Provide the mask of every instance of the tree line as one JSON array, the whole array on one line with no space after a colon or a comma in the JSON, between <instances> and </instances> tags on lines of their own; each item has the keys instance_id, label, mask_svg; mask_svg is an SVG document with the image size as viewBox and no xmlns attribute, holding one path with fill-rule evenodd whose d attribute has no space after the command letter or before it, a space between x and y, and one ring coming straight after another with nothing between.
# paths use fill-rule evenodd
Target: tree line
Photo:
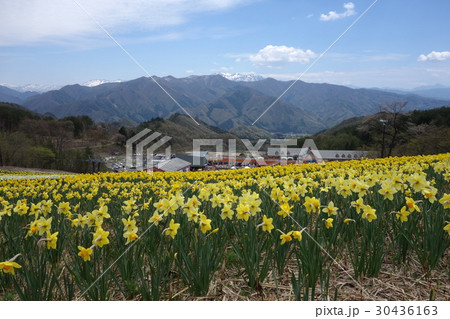
<instances>
[{"instance_id":1,"label":"tree line","mask_svg":"<svg viewBox=\"0 0 450 319\"><path fill-rule=\"evenodd\" d=\"M381 106L378 113L371 115L347 120L335 127L306 138L312 138L319 149L342 150L367 150L372 151L379 157L410 155L423 155L450 152L450 107L444 107L426 110L418 110L407 112L407 102L395 102ZM304 139L299 139L298 144L300 148L303 143Z\"/></svg>"},{"instance_id":2,"label":"tree line","mask_svg":"<svg viewBox=\"0 0 450 319\"><path fill-rule=\"evenodd\" d=\"M50 116L42 116L29 111L18 105L10 103L0 103L0 166L11 166L30 167L63 170L77 172L88 172L91 168L91 164L87 161L93 154L92 150L88 147L78 148L74 147L74 141L82 138L85 133L89 130L97 129L96 125L93 120L86 116L72 116L61 119L56 119Z\"/></svg>"}]
</instances>

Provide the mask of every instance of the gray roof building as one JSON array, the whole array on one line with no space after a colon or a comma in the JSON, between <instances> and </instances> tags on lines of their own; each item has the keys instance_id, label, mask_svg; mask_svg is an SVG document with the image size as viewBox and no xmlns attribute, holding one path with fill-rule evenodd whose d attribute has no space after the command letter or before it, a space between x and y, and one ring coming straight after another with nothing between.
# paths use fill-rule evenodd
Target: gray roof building
<instances>
[{"instance_id":1,"label":"gray roof building","mask_svg":"<svg viewBox=\"0 0 450 319\"><path fill-rule=\"evenodd\" d=\"M190 166L191 166L190 162L184 160L180 158L173 158L173 159L161 161L154 166L154 170L157 171L173 172L178 171L189 171Z\"/></svg>"}]
</instances>

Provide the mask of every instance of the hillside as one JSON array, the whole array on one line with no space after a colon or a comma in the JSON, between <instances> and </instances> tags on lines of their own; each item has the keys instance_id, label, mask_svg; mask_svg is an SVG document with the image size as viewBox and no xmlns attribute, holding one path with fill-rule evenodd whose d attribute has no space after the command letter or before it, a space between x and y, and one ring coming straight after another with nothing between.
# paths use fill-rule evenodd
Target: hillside
<instances>
[{"instance_id":1,"label":"hillside","mask_svg":"<svg viewBox=\"0 0 450 319\"><path fill-rule=\"evenodd\" d=\"M254 126L273 133L314 133L352 117L378 113L380 105L397 101L408 101L409 110L434 108L443 105L450 105L449 101L438 100L411 94L406 95L369 89L353 89L337 85L309 83L298 81ZM66 86L60 89L29 97L23 104L30 109L41 114L50 113L60 118L71 115L87 115L97 122L117 122L126 121L134 126L156 117L166 118L175 113L183 113L179 106L151 79L143 77L127 82L102 84L94 87L75 85ZM184 78L164 77L154 77L160 85L193 116L199 118L206 123L228 130L244 125L251 125L276 98L280 96L293 82L268 79L250 82L240 81L231 81L219 75L193 76Z\"/></svg>"},{"instance_id":2,"label":"hillside","mask_svg":"<svg viewBox=\"0 0 450 319\"><path fill-rule=\"evenodd\" d=\"M227 130L242 126L251 126L256 119L268 109L267 113L259 119L255 125L260 128L273 133L289 133L293 132L302 133L308 133L317 131L327 127L301 109L283 101L280 101L270 107L276 98L267 96L254 89L248 88L242 88L225 95L208 105L193 109L193 113L203 121Z\"/></svg>"},{"instance_id":3,"label":"hillside","mask_svg":"<svg viewBox=\"0 0 450 319\"><path fill-rule=\"evenodd\" d=\"M18 129L20 122L26 119L31 119L40 118L40 116L30 111L18 104L10 103L0 102L0 132L5 131L10 132Z\"/></svg>"},{"instance_id":4,"label":"hillside","mask_svg":"<svg viewBox=\"0 0 450 319\"><path fill-rule=\"evenodd\" d=\"M193 139L219 139L223 141L223 150L228 151L228 139L237 140L237 149L241 150L246 149L239 137L231 133L209 125L197 119L199 126L187 116L182 114L174 114L166 119L158 118L142 123L137 127L127 131L127 137L130 137L145 128L148 128L161 134L164 136L169 136L172 138L168 143L171 147L173 153L184 152L188 152L192 151L193 143ZM206 146L201 148L201 150L208 150L215 151L215 147L208 147Z\"/></svg>"},{"instance_id":5,"label":"hillside","mask_svg":"<svg viewBox=\"0 0 450 319\"><path fill-rule=\"evenodd\" d=\"M380 157L383 147L383 134L384 136L384 155L403 155L434 154L450 152L450 107L442 107L434 109L421 111L417 110L410 112L399 112L394 120L395 113L389 112L382 112L368 116L352 118L342 122L337 125L308 138L312 138L319 149L336 149L343 150L362 149L375 151ZM300 146L303 142L302 139L298 142ZM385 127L382 126L384 121Z\"/></svg>"}]
</instances>

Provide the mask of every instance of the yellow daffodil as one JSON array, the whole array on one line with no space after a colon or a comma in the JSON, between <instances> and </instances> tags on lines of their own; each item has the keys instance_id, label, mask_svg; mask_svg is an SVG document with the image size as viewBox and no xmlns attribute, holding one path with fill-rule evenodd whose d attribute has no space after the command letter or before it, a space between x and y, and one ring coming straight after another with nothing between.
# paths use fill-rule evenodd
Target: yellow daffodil
<instances>
[{"instance_id":1,"label":"yellow daffodil","mask_svg":"<svg viewBox=\"0 0 450 319\"><path fill-rule=\"evenodd\" d=\"M324 212L328 214L329 215L337 215L338 209L339 208L335 207L333 201L330 201L327 207L322 210Z\"/></svg>"},{"instance_id":2,"label":"yellow daffodil","mask_svg":"<svg viewBox=\"0 0 450 319\"><path fill-rule=\"evenodd\" d=\"M303 240L302 239L302 232L300 231L292 231L292 236L299 241Z\"/></svg>"},{"instance_id":3,"label":"yellow daffodil","mask_svg":"<svg viewBox=\"0 0 450 319\"><path fill-rule=\"evenodd\" d=\"M134 211L138 209L138 206L136 204L136 200L132 199L128 199L130 200L124 201L124 206L122 206L122 208L126 214L130 214Z\"/></svg>"},{"instance_id":4,"label":"yellow daffodil","mask_svg":"<svg viewBox=\"0 0 450 319\"><path fill-rule=\"evenodd\" d=\"M292 231L286 234L282 233L280 236L281 241L281 245L286 244L284 243L292 241Z\"/></svg>"},{"instance_id":5,"label":"yellow daffodil","mask_svg":"<svg viewBox=\"0 0 450 319\"><path fill-rule=\"evenodd\" d=\"M38 234L42 236L45 233L51 229L52 217L46 219L43 217L41 217L37 222L38 230Z\"/></svg>"},{"instance_id":6,"label":"yellow daffodil","mask_svg":"<svg viewBox=\"0 0 450 319\"><path fill-rule=\"evenodd\" d=\"M407 197L406 198L406 205L410 213L411 212L415 212L413 211L421 212L420 208L416 205L416 203L413 198Z\"/></svg>"},{"instance_id":7,"label":"yellow daffodil","mask_svg":"<svg viewBox=\"0 0 450 319\"><path fill-rule=\"evenodd\" d=\"M408 217L411 213L411 212L415 210L410 210L408 211L406 206L403 206L399 212L396 212L396 217L403 223L408 221Z\"/></svg>"},{"instance_id":8,"label":"yellow daffodil","mask_svg":"<svg viewBox=\"0 0 450 319\"><path fill-rule=\"evenodd\" d=\"M265 215L263 215L263 223L259 225L262 226L263 231L266 231L270 233L273 228L274 230L274 227L272 223L273 222L273 218L267 218L267 216Z\"/></svg>"},{"instance_id":9,"label":"yellow daffodil","mask_svg":"<svg viewBox=\"0 0 450 319\"><path fill-rule=\"evenodd\" d=\"M41 203L36 203L38 204L31 203L31 205L29 213L30 215L34 215L36 219L38 217L41 212Z\"/></svg>"},{"instance_id":10,"label":"yellow daffodil","mask_svg":"<svg viewBox=\"0 0 450 319\"><path fill-rule=\"evenodd\" d=\"M40 221L36 220L30 224L29 231L27 233L26 237L32 236L33 235L37 233L39 229L39 222Z\"/></svg>"},{"instance_id":11,"label":"yellow daffodil","mask_svg":"<svg viewBox=\"0 0 450 319\"><path fill-rule=\"evenodd\" d=\"M47 233L47 238L46 236L47 245L47 249L56 249L56 248L58 237L59 232L52 233L48 232Z\"/></svg>"},{"instance_id":12,"label":"yellow daffodil","mask_svg":"<svg viewBox=\"0 0 450 319\"><path fill-rule=\"evenodd\" d=\"M108 240L109 233L108 231L104 231L102 228L98 228L94 234L93 233L93 237L92 244L99 247L103 247L104 245L109 244L109 238Z\"/></svg>"},{"instance_id":13,"label":"yellow daffodil","mask_svg":"<svg viewBox=\"0 0 450 319\"><path fill-rule=\"evenodd\" d=\"M363 209L362 218L366 219L370 222L371 222L375 219L377 219L376 210L369 206L370 205L365 205Z\"/></svg>"},{"instance_id":14,"label":"yellow daffodil","mask_svg":"<svg viewBox=\"0 0 450 319\"><path fill-rule=\"evenodd\" d=\"M407 180L415 192L421 192L424 187L428 186L428 182L426 180L425 176L417 174L413 174L407 178Z\"/></svg>"},{"instance_id":15,"label":"yellow daffodil","mask_svg":"<svg viewBox=\"0 0 450 319\"><path fill-rule=\"evenodd\" d=\"M200 229L202 233L206 233L207 231L212 229L211 224L211 219L209 219L205 216L207 215L202 214L200 217L200 219L199 223Z\"/></svg>"},{"instance_id":16,"label":"yellow daffodil","mask_svg":"<svg viewBox=\"0 0 450 319\"><path fill-rule=\"evenodd\" d=\"M358 200L354 201L351 202L351 206L355 208L358 214L359 213L360 213L362 209L363 209L365 205L364 206L363 200L362 198L358 198Z\"/></svg>"},{"instance_id":17,"label":"yellow daffodil","mask_svg":"<svg viewBox=\"0 0 450 319\"><path fill-rule=\"evenodd\" d=\"M443 229L445 230L443 231L447 231L450 236L450 224L448 221L446 227L445 225Z\"/></svg>"},{"instance_id":18,"label":"yellow daffodil","mask_svg":"<svg viewBox=\"0 0 450 319\"><path fill-rule=\"evenodd\" d=\"M439 199L439 203L443 205L444 209L450 209L450 194L444 193L444 194L440 200Z\"/></svg>"},{"instance_id":19,"label":"yellow daffodil","mask_svg":"<svg viewBox=\"0 0 450 319\"><path fill-rule=\"evenodd\" d=\"M387 183L383 184L381 189L377 192L382 195L383 195L385 199L393 200L393 195L398 192L397 191L393 186Z\"/></svg>"},{"instance_id":20,"label":"yellow daffodil","mask_svg":"<svg viewBox=\"0 0 450 319\"><path fill-rule=\"evenodd\" d=\"M153 224L158 225L158 223L162 220L163 216L164 215L160 215L158 212L154 212L154 213L151 218L150 216L149 223L155 223Z\"/></svg>"},{"instance_id":21,"label":"yellow daffodil","mask_svg":"<svg viewBox=\"0 0 450 319\"><path fill-rule=\"evenodd\" d=\"M431 203L433 203L437 200L436 197L437 189L433 187L425 187L422 191L423 196Z\"/></svg>"},{"instance_id":22,"label":"yellow daffodil","mask_svg":"<svg viewBox=\"0 0 450 319\"><path fill-rule=\"evenodd\" d=\"M307 212L319 212L320 206L320 202L318 198L306 196L305 199L305 203L303 204L305 207Z\"/></svg>"},{"instance_id":23,"label":"yellow daffodil","mask_svg":"<svg viewBox=\"0 0 450 319\"><path fill-rule=\"evenodd\" d=\"M61 202L58 207L57 209L58 213L65 214L66 214L66 215L70 213L70 208L71 210L69 202Z\"/></svg>"},{"instance_id":24,"label":"yellow daffodil","mask_svg":"<svg viewBox=\"0 0 450 319\"><path fill-rule=\"evenodd\" d=\"M18 200L16 205L13 210L16 213L20 215L25 215L28 211L29 207L27 205L25 200Z\"/></svg>"},{"instance_id":25,"label":"yellow daffodil","mask_svg":"<svg viewBox=\"0 0 450 319\"><path fill-rule=\"evenodd\" d=\"M175 223L173 219L171 219L169 226L170 227L166 229L165 232L166 235L169 236L173 239L174 239L177 233L178 229L180 226L180 224L179 223Z\"/></svg>"},{"instance_id":26,"label":"yellow daffodil","mask_svg":"<svg viewBox=\"0 0 450 319\"><path fill-rule=\"evenodd\" d=\"M229 204L225 204L222 209L221 212L221 217L223 220L227 218L231 220L233 218L234 212Z\"/></svg>"},{"instance_id":27,"label":"yellow daffodil","mask_svg":"<svg viewBox=\"0 0 450 319\"><path fill-rule=\"evenodd\" d=\"M276 213L279 215L283 217L284 218L288 216L288 214L292 214L292 210L293 206L291 206L287 203L284 203L280 205L280 210Z\"/></svg>"},{"instance_id":28,"label":"yellow daffodil","mask_svg":"<svg viewBox=\"0 0 450 319\"><path fill-rule=\"evenodd\" d=\"M131 242L136 240L139 237L136 232L137 232L137 228L134 229L130 231L126 231L123 235L123 237L127 239L126 243L124 244L128 245Z\"/></svg>"},{"instance_id":29,"label":"yellow daffodil","mask_svg":"<svg viewBox=\"0 0 450 319\"><path fill-rule=\"evenodd\" d=\"M333 220L334 222L333 218L327 218L325 221L325 227L328 229L333 227Z\"/></svg>"},{"instance_id":30,"label":"yellow daffodil","mask_svg":"<svg viewBox=\"0 0 450 319\"><path fill-rule=\"evenodd\" d=\"M103 219L106 219L111 217L108 213L108 206L104 205L102 205L99 209L95 211L95 215Z\"/></svg>"},{"instance_id":31,"label":"yellow daffodil","mask_svg":"<svg viewBox=\"0 0 450 319\"><path fill-rule=\"evenodd\" d=\"M80 256L85 261L89 261L91 260L91 256L93 252L93 249L91 248L85 248L81 246L79 246L77 247L79 251L78 256Z\"/></svg>"},{"instance_id":32,"label":"yellow daffodil","mask_svg":"<svg viewBox=\"0 0 450 319\"><path fill-rule=\"evenodd\" d=\"M122 222L124 226L123 231L126 232L133 232L136 230L137 232L136 221L130 217L127 218L129 219L122 218Z\"/></svg>"},{"instance_id":33,"label":"yellow daffodil","mask_svg":"<svg viewBox=\"0 0 450 319\"><path fill-rule=\"evenodd\" d=\"M250 216L250 208L248 204L247 205L239 204L237 208L236 209L237 215L237 219L242 219L246 221L248 221L248 220Z\"/></svg>"},{"instance_id":34,"label":"yellow daffodil","mask_svg":"<svg viewBox=\"0 0 450 319\"><path fill-rule=\"evenodd\" d=\"M187 216L189 221L198 222L198 217L199 219L200 214L198 210L198 207L193 207L191 208L185 211L185 212Z\"/></svg>"},{"instance_id":35,"label":"yellow daffodil","mask_svg":"<svg viewBox=\"0 0 450 319\"><path fill-rule=\"evenodd\" d=\"M9 273L13 275L15 275L15 268L19 269L22 268L19 264L13 261L6 261L4 262L0 262L0 270L4 272L5 273Z\"/></svg>"}]
</instances>

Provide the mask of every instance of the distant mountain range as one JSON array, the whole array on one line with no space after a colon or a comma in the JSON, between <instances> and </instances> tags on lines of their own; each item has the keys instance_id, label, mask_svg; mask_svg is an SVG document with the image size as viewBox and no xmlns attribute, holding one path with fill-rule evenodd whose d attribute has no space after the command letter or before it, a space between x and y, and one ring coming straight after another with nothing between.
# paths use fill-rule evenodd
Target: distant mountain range
<instances>
[{"instance_id":1,"label":"distant mountain range","mask_svg":"<svg viewBox=\"0 0 450 319\"><path fill-rule=\"evenodd\" d=\"M376 88L374 89L385 91L396 93L404 95L405 94L414 94L425 97L444 100L450 100L450 88L442 85L438 85L426 86L422 86L407 90L391 88Z\"/></svg>"},{"instance_id":2,"label":"distant mountain range","mask_svg":"<svg viewBox=\"0 0 450 319\"><path fill-rule=\"evenodd\" d=\"M0 86L0 102L5 102L21 104L25 99L34 95L38 94L38 92L34 92L28 91L23 92L12 89L5 86Z\"/></svg>"},{"instance_id":3,"label":"distant mountain range","mask_svg":"<svg viewBox=\"0 0 450 319\"><path fill-rule=\"evenodd\" d=\"M382 91L378 89L354 89L339 85L308 83L300 81L279 81L271 78L261 79L250 76L241 81L238 76L218 75L194 76L183 78L176 78L171 76L148 78L143 77L131 81L106 83L94 82L90 86L70 85L40 94L30 92L28 96L22 95L14 96L13 91L0 92L0 100L9 101L5 98L16 98L13 102L22 104L31 110L42 114L51 113L58 117L73 115L87 115L98 122L119 122L136 124L158 117L166 118L175 113L183 113L179 106L153 81L155 80L191 115L210 125L228 130L251 125L263 113L270 108L254 125L258 128L273 133L289 134L314 133L352 117L376 113L381 105L397 101L408 101L407 110L434 108L450 104L449 98L435 99L412 94ZM278 97L292 85L290 89L274 104Z\"/></svg>"},{"instance_id":4,"label":"distant mountain range","mask_svg":"<svg viewBox=\"0 0 450 319\"><path fill-rule=\"evenodd\" d=\"M263 80L264 78L263 76L256 74L252 72L247 72L243 73L220 73L218 74L229 80L234 81L244 81L246 82Z\"/></svg>"},{"instance_id":5,"label":"distant mountain range","mask_svg":"<svg viewBox=\"0 0 450 319\"><path fill-rule=\"evenodd\" d=\"M111 80L97 79L95 80L91 80L86 82L81 85L83 86L92 87L108 83L119 83L123 81L119 80Z\"/></svg>"}]
</instances>

